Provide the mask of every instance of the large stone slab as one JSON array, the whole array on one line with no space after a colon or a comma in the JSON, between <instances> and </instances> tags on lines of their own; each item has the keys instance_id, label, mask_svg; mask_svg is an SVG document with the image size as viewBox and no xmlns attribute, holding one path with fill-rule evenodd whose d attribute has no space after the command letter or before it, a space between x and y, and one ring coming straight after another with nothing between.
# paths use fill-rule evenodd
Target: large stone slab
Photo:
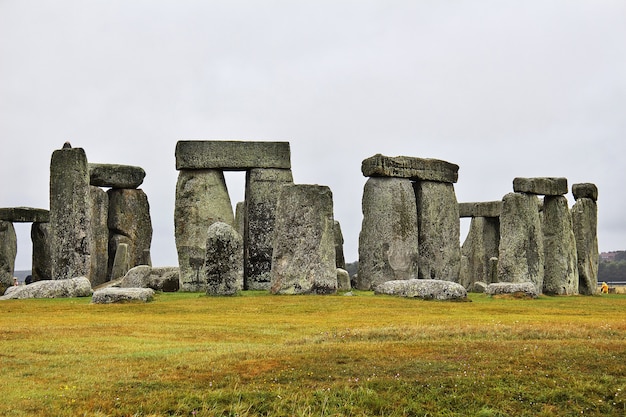
<instances>
[{"instance_id":1,"label":"large stone slab","mask_svg":"<svg viewBox=\"0 0 626 417\"><path fill-rule=\"evenodd\" d=\"M81 276L90 277L92 245L90 214L91 203L88 166L86 154L82 148L71 148L68 143L63 149L55 150L52 155L50 167L50 214L52 258L52 279L68 279Z\"/></svg>"},{"instance_id":2,"label":"large stone slab","mask_svg":"<svg viewBox=\"0 0 626 417\"><path fill-rule=\"evenodd\" d=\"M596 202L598 198L598 190L596 185L591 183L578 183L572 185L572 191L573 195L576 200L580 199L585 198L591 199L592 201Z\"/></svg>"},{"instance_id":3,"label":"large stone slab","mask_svg":"<svg viewBox=\"0 0 626 417\"><path fill-rule=\"evenodd\" d=\"M459 215L461 218L476 217L481 217L496 218L500 216L501 211L502 201L478 202L473 202L459 203Z\"/></svg>"},{"instance_id":4,"label":"large stone slab","mask_svg":"<svg viewBox=\"0 0 626 417\"><path fill-rule=\"evenodd\" d=\"M17 254L17 236L12 222L0 220L0 295L4 294L5 290L13 285L13 276L16 256Z\"/></svg>"},{"instance_id":5,"label":"large stone slab","mask_svg":"<svg viewBox=\"0 0 626 417\"><path fill-rule=\"evenodd\" d=\"M206 245L206 253L204 261L203 278L206 282L206 289L207 295L218 296L227 296L234 295L243 288L243 239L235 229L230 225L223 222L216 222L209 227Z\"/></svg>"},{"instance_id":6,"label":"large stone slab","mask_svg":"<svg viewBox=\"0 0 626 417\"><path fill-rule=\"evenodd\" d=\"M397 178L373 177L368 179L365 185L362 200L362 210L363 216L362 225L359 237L359 260L356 287L362 290L369 290L389 280L418 278L419 247L416 202L412 183L409 179Z\"/></svg>"},{"instance_id":7,"label":"large stone slab","mask_svg":"<svg viewBox=\"0 0 626 417\"><path fill-rule=\"evenodd\" d=\"M578 294L579 278L577 260L576 242L573 230L572 220L566 197L562 196L546 196L544 199L543 220L544 251L545 255L544 259L545 265L543 287L543 293L551 295L571 295Z\"/></svg>"},{"instance_id":8,"label":"large stone slab","mask_svg":"<svg viewBox=\"0 0 626 417\"><path fill-rule=\"evenodd\" d=\"M91 260L91 273L89 277L93 287L100 285L108 280L109 244L108 212L109 210L109 198L107 193L99 187L91 186L90 188L91 204L90 208L91 216L92 253Z\"/></svg>"},{"instance_id":9,"label":"large stone slab","mask_svg":"<svg viewBox=\"0 0 626 417\"><path fill-rule=\"evenodd\" d=\"M493 283L488 285L485 290L485 294L492 296L497 295L503 295L520 294L526 297L533 298L537 298L541 293L532 282L527 282L517 283L505 282L499 283Z\"/></svg>"},{"instance_id":10,"label":"large stone slab","mask_svg":"<svg viewBox=\"0 0 626 417\"><path fill-rule=\"evenodd\" d=\"M513 180L513 186L514 192L551 196L564 195L568 193L568 186L566 178L558 177L546 177L526 178L518 177Z\"/></svg>"},{"instance_id":11,"label":"large stone slab","mask_svg":"<svg viewBox=\"0 0 626 417\"><path fill-rule=\"evenodd\" d=\"M532 282L536 287L538 294L543 290L544 268L544 253L542 228L538 208L538 197L532 194L516 193L509 193L503 197L502 212L500 218L500 239L498 267L498 282Z\"/></svg>"},{"instance_id":12,"label":"large stone slab","mask_svg":"<svg viewBox=\"0 0 626 417\"><path fill-rule=\"evenodd\" d=\"M424 279L438 279L455 282L459 280L461 256L460 247L460 229L459 206L456 198L453 184L440 182L426 181L417 181L414 185L417 207L417 221L419 236L419 270L418 277Z\"/></svg>"},{"instance_id":13,"label":"large stone slab","mask_svg":"<svg viewBox=\"0 0 626 417\"><path fill-rule=\"evenodd\" d=\"M469 231L461 249L462 259L459 278L458 282L467 289L472 288L475 282L491 282L491 259L498 256L500 236L500 226L498 218L488 217L476 217L471 219Z\"/></svg>"},{"instance_id":14,"label":"large stone slab","mask_svg":"<svg viewBox=\"0 0 626 417\"><path fill-rule=\"evenodd\" d=\"M362 165L361 170L363 175L367 177L390 177L405 178L413 180L423 180L452 183L456 183L458 179L458 172L459 166L442 160L403 156L391 157L377 154L362 161Z\"/></svg>"},{"instance_id":15,"label":"large stone slab","mask_svg":"<svg viewBox=\"0 0 626 417\"><path fill-rule=\"evenodd\" d=\"M292 170L286 169L257 169L248 170L246 177L246 192L244 242L244 288L251 290L268 290L271 283L271 267L273 248L275 219L277 203L281 188L285 184L293 184Z\"/></svg>"},{"instance_id":16,"label":"large stone slab","mask_svg":"<svg viewBox=\"0 0 626 417\"><path fill-rule=\"evenodd\" d=\"M587 295L592 295L597 293L599 256L597 229L597 205L594 199L579 197L576 201L571 210L573 229L576 241L578 273L579 275L579 285L578 290L580 294Z\"/></svg>"},{"instance_id":17,"label":"large stone slab","mask_svg":"<svg viewBox=\"0 0 626 417\"><path fill-rule=\"evenodd\" d=\"M258 142L236 141L210 141L179 141L176 146L175 154L177 170L190 169L218 169L223 171L232 170L246 170L254 168L270 168L291 169L289 142Z\"/></svg>"},{"instance_id":18,"label":"large stone slab","mask_svg":"<svg viewBox=\"0 0 626 417\"><path fill-rule=\"evenodd\" d=\"M200 270L204 262L206 251L207 232L210 225L217 221L221 221L233 226L234 222L233 210L224 177L223 172L219 170L184 170L179 172L176 190L176 197L174 217L176 245L177 249L182 291L206 291L205 285L200 278Z\"/></svg>"},{"instance_id":19,"label":"large stone slab","mask_svg":"<svg viewBox=\"0 0 626 417\"><path fill-rule=\"evenodd\" d=\"M8 294L4 296L0 297L0 300L13 299L46 298L62 298L87 297L92 295L92 290L90 281L85 277L76 277L76 278L56 280L46 280L38 281L28 285L21 285L17 287Z\"/></svg>"},{"instance_id":20,"label":"large stone slab","mask_svg":"<svg viewBox=\"0 0 626 417\"><path fill-rule=\"evenodd\" d=\"M428 300L437 300L444 301L446 300L459 301L467 299L467 291L463 286L457 283L443 280L414 279L408 280L400 280L388 281L379 285L375 289L375 293Z\"/></svg>"},{"instance_id":21,"label":"large stone slab","mask_svg":"<svg viewBox=\"0 0 626 417\"><path fill-rule=\"evenodd\" d=\"M133 189L137 188L142 184L146 174L143 168L137 166L110 164L89 163L90 184L93 186L103 187L120 188Z\"/></svg>"},{"instance_id":22,"label":"large stone slab","mask_svg":"<svg viewBox=\"0 0 626 417\"><path fill-rule=\"evenodd\" d=\"M328 294L337 292L337 273L335 264L333 207L332 194L328 187L317 185L302 185L288 184L282 186L278 201L275 228L275 235L271 274L272 278L271 293L276 294Z\"/></svg>"},{"instance_id":23,"label":"large stone slab","mask_svg":"<svg viewBox=\"0 0 626 417\"><path fill-rule=\"evenodd\" d=\"M139 302L147 302L152 301L154 294L154 290L147 288L123 288L110 287L106 288L100 289L93 293L92 302L94 304L109 304L116 303Z\"/></svg>"},{"instance_id":24,"label":"large stone slab","mask_svg":"<svg viewBox=\"0 0 626 417\"><path fill-rule=\"evenodd\" d=\"M146 265L140 265L130 269L117 285L121 288L150 288L156 291L171 292L176 292L179 288L179 267L153 267Z\"/></svg>"},{"instance_id":25,"label":"large stone slab","mask_svg":"<svg viewBox=\"0 0 626 417\"><path fill-rule=\"evenodd\" d=\"M31 227L31 239L33 247L32 254L32 281L48 280L52 280L52 263L51 240L50 223L33 223ZM105 239L108 235L108 231L105 237Z\"/></svg>"},{"instance_id":26,"label":"large stone slab","mask_svg":"<svg viewBox=\"0 0 626 417\"><path fill-rule=\"evenodd\" d=\"M49 210L29 207L12 207L8 208L0 208L0 220L9 221L14 223L31 222L40 222L38 223L49 222L50 217Z\"/></svg>"}]
</instances>

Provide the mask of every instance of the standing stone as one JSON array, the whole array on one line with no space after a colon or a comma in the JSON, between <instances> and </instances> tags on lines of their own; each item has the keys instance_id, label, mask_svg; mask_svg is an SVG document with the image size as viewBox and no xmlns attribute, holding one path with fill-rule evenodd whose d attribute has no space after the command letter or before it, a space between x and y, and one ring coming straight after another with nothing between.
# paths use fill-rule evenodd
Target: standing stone
<instances>
[{"instance_id":1,"label":"standing stone","mask_svg":"<svg viewBox=\"0 0 626 417\"><path fill-rule=\"evenodd\" d=\"M500 230L499 218L475 217L471 219L468 236L462 246L461 251L462 256L465 260L460 271L459 283L467 289L471 289L475 282L480 281L490 283L490 258L498 256L500 234Z\"/></svg>"},{"instance_id":2,"label":"standing stone","mask_svg":"<svg viewBox=\"0 0 626 417\"><path fill-rule=\"evenodd\" d=\"M179 172L176 190L176 197L174 218L175 222L175 235L180 271L181 291L207 291L200 277L200 271L204 263L208 228L213 222L221 221L233 226L234 222L233 212L224 177L223 172L219 170L183 170Z\"/></svg>"},{"instance_id":3,"label":"standing stone","mask_svg":"<svg viewBox=\"0 0 626 417\"><path fill-rule=\"evenodd\" d=\"M259 169L248 170L246 178L246 208L244 242L244 288L252 290L268 290L271 283L271 268L277 201L282 185L293 183L292 171L288 169Z\"/></svg>"},{"instance_id":4,"label":"standing stone","mask_svg":"<svg viewBox=\"0 0 626 417\"><path fill-rule=\"evenodd\" d=\"M98 187L90 186L91 204L91 224L93 241L92 245L91 270L90 280L93 288L107 281L108 277L108 260L109 254L108 247L109 239L108 218L109 198L106 192Z\"/></svg>"},{"instance_id":5,"label":"standing stone","mask_svg":"<svg viewBox=\"0 0 626 417\"><path fill-rule=\"evenodd\" d=\"M207 295L222 296L233 295L243 288L243 239L233 227L223 222L216 222L209 227L206 245L206 254L204 262L203 275L206 282Z\"/></svg>"},{"instance_id":6,"label":"standing stone","mask_svg":"<svg viewBox=\"0 0 626 417\"><path fill-rule=\"evenodd\" d=\"M417 204L417 225L419 233L419 279L435 279L458 282L459 278L461 256L460 247L460 226L459 207L456 197L453 184L449 183L428 181L417 181L414 185Z\"/></svg>"},{"instance_id":7,"label":"standing stone","mask_svg":"<svg viewBox=\"0 0 626 417\"><path fill-rule=\"evenodd\" d=\"M13 285L13 276L16 256L17 254L17 236L12 222L0 220L0 295L4 294L7 288Z\"/></svg>"},{"instance_id":8,"label":"standing stone","mask_svg":"<svg viewBox=\"0 0 626 417\"><path fill-rule=\"evenodd\" d=\"M335 252L336 262L336 267L345 270L346 266L343 248L344 240L340 224L339 222L335 220L334 223Z\"/></svg>"},{"instance_id":9,"label":"standing stone","mask_svg":"<svg viewBox=\"0 0 626 417\"><path fill-rule=\"evenodd\" d=\"M246 205L245 201L241 201L236 204L235 211L235 228L242 238L245 234L245 225Z\"/></svg>"},{"instance_id":10,"label":"standing stone","mask_svg":"<svg viewBox=\"0 0 626 417\"><path fill-rule=\"evenodd\" d=\"M368 179L364 187L362 202L363 221L359 239L359 260L356 287L361 290L370 290L387 281L417 278L418 274L418 236L417 213L415 196L411 180L399 178L373 177Z\"/></svg>"},{"instance_id":11,"label":"standing stone","mask_svg":"<svg viewBox=\"0 0 626 417\"><path fill-rule=\"evenodd\" d=\"M63 149L54 151L51 159L50 172L50 215L52 258L52 279L68 279L78 277L89 277L91 266L92 240L90 218L90 205L89 172L86 154L82 148L63 147Z\"/></svg>"},{"instance_id":12,"label":"standing stone","mask_svg":"<svg viewBox=\"0 0 626 417\"><path fill-rule=\"evenodd\" d=\"M107 193L109 197L108 218L108 228L115 234L128 237L128 259L130 268L141 264L144 257L144 251L151 248L152 235L153 231L150 214L150 208L146 194L140 189L110 189ZM109 251L113 252L112 256L114 257L114 248L109 247Z\"/></svg>"},{"instance_id":13,"label":"standing stone","mask_svg":"<svg viewBox=\"0 0 626 417\"><path fill-rule=\"evenodd\" d=\"M33 282L43 280L52 280L52 267L51 262L52 258L51 249L50 223L46 222L47 223L33 223L31 227L31 238L33 247L32 256L32 278ZM108 230L105 234L105 239L108 235Z\"/></svg>"},{"instance_id":14,"label":"standing stone","mask_svg":"<svg viewBox=\"0 0 626 417\"><path fill-rule=\"evenodd\" d=\"M509 193L503 197L502 212L500 218L500 241L498 265L498 281L519 283L524 282L532 282L539 293L543 290L544 270L544 253L542 229L538 209L539 201L537 195L521 193Z\"/></svg>"},{"instance_id":15,"label":"standing stone","mask_svg":"<svg viewBox=\"0 0 626 417\"><path fill-rule=\"evenodd\" d=\"M337 268L337 290L340 291L350 291L351 287L350 276L347 270L341 268Z\"/></svg>"},{"instance_id":16,"label":"standing stone","mask_svg":"<svg viewBox=\"0 0 626 417\"><path fill-rule=\"evenodd\" d=\"M572 226L572 220L566 197L562 196L546 196L544 200L543 218L544 256L545 267L544 272L543 293L553 295L571 295L578 294L578 287L579 281L575 238Z\"/></svg>"},{"instance_id":17,"label":"standing stone","mask_svg":"<svg viewBox=\"0 0 626 417\"><path fill-rule=\"evenodd\" d=\"M331 191L328 187L316 185L291 185L282 186L278 201L275 228L275 235L271 274L272 278L271 293L276 294L330 294L337 292L337 272L335 264L333 204Z\"/></svg>"},{"instance_id":18,"label":"standing stone","mask_svg":"<svg viewBox=\"0 0 626 417\"><path fill-rule=\"evenodd\" d=\"M597 188L592 184L574 184L573 191L576 201L571 210L572 217L573 229L576 240L579 280L579 293L586 295L594 295L597 291L599 255L597 233Z\"/></svg>"},{"instance_id":19,"label":"standing stone","mask_svg":"<svg viewBox=\"0 0 626 417\"><path fill-rule=\"evenodd\" d=\"M126 243L120 243L117 247L115 251L115 256L112 269L111 276L111 280L113 280L124 277L130 269L129 262L129 245Z\"/></svg>"}]
</instances>

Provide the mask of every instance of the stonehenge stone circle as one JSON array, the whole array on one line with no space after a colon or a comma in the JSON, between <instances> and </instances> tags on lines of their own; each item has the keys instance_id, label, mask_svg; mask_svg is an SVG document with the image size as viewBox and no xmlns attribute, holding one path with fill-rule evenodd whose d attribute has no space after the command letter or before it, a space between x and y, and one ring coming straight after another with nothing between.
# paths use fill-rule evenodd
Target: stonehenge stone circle
<instances>
[{"instance_id":1,"label":"stonehenge stone circle","mask_svg":"<svg viewBox=\"0 0 626 417\"><path fill-rule=\"evenodd\" d=\"M371 177L365 183L362 201L363 218L361 231L359 237L359 258L358 273L356 285L359 290L370 290L386 281L393 280L418 278L419 247L416 200L411 180L405 178Z\"/></svg>"},{"instance_id":2,"label":"stonehenge stone circle","mask_svg":"<svg viewBox=\"0 0 626 417\"><path fill-rule=\"evenodd\" d=\"M331 294L337 292L337 272L335 264L333 207L332 193L328 187L317 185L287 184L282 186L278 200L276 216L274 246L271 273L272 278L270 291L274 294Z\"/></svg>"},{"instance_id":3,"label":"stonehenge stone circle","mask_svg":"<svg viewBox=\"0 0 626 417\"><path fill-rule=\"evenodd\" d=\"M578 290L580 294L591 295L597 293L599 252L597 234L597 202L598 192L595 185L586 183L587 184L574 184L572 188L576 201L571 210L573 229L576 241L579 281L579 285Z\"/></svg>"},{"instance_id":4,"label":"stonehenge stone circle","mask_svg":"<svg viewBox=\"0 0 626 417\"><path fill-rule=\"evenodd\" d=\"M223 222L215 222L208 229L206 247L206 254L204 260L204 266L202 270L202 277L206 284L206 295L223 296L234 295L243 288L243 239L235 229L230 225Z\"/></svg>"}]
</instances>

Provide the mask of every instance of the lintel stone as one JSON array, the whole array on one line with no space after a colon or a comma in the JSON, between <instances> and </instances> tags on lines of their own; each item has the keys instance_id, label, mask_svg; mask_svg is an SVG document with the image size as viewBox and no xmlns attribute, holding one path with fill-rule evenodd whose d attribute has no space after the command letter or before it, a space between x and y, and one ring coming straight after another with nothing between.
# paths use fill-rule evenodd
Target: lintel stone
<instances>
[{"instance_id":1,"label":"lintel stone","mask_svg":"<svg viewBox=\"0 0 626 417\"><path fill-rule=\"evenodd\" d=\"M572 188L572 192L576 200L583 198L588 198L594 201L597 201L598 195L598 190L596 185L591 183L579 183L577 184L573 184Z\"/></svg>"},{"instance_id":2,"label":"lintel stone","mask_svg":"<svg viewBox=\"0 0 626 417\"><path fill-rule=\"evenodd\" d=\"M499 217L500 215L502 204L502 200L497 201L483 202L473 202L459 203L459 212L461 218L472 217L487 217L492 218Z\"/></svg>"},{"instance_id":3,"label":"lintel stone","mask_svg":"<svg viewBox=\"0 0 626 417\"><path fill-rule=\"evenodd\" d=\"M117 188L124 189L134 189L138 187L142 184L146 174L143 168L136 166L112 164L108 164L88 163L89 170L90 182L92 186Z\"/></svg>"},{"instance_id":4,"label":"lintel stone","mask_svg":"<svg viewBox=\"0 0 626 417\"><path fill-rule=\"evenodd\" d=\"M49 210L27 207L13 207L11 208L0 208L0 220L8 221L16 223L45 223L49 222Z\"/></svg>"},{"instance_id":5,"label":"lintel stone","mask_svg":"<svg viewBox=\"0 0 626 417\"><path fill-rule=\"evenodd\" d=\"M568 191L567 179L562 177L546 177L524 178L519 177L514 179L513 184L513 188L515 192L519 192L531 194L552 196L565 195Z\"/></svg>"},{"instance_id":6,"label":"lintel stone","mask_svg":"<svg viewBox=\"0 0 626 417\"><path fill-rule=\"evenodd\" d=\"M291 169L290 154L290 142L258 142L207 140L207 141L181 141L177 142L175 153L177 170L190 169L219 169L227 171L247 170L254 168L272 168Z\"/></svg>"},{"instance_id":7,"label":"lintel stone","mask_svg":"<svg viewBox=\"0 0 626 417\"><path fill-rule=\"evenodd\" d=\"M458 179L458 172L459 166L448 162L436 159L420 158L404 156L390 157L379 154L377 154L369 158L363 160L361 170L363 175L367 177L386 177L407 178L413 180L420 180L450 183L456 183Z\"/></svg>"}]
</instances>

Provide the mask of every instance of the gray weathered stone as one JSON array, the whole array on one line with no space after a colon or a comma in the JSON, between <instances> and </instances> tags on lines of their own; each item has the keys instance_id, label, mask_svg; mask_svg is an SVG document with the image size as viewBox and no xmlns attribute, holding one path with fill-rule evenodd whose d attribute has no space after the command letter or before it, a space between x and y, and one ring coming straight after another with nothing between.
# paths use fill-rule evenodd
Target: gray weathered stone
<instances>
[{"instance_id":1,"label":"gray weathered stone","mask_svg":"<svg viewBox=\"0 0 626 417\"><path fill-rule=\"evenodd\" d=\"M525 296L532 298L537 298L541 293L532 282L519 282L515 283L509 282L502 282L500 283L493 283L488 285L485 291L486 294L491 296L495 295L514 294L522 294Z\"/></svg>"},{"instance_id":2,"label":"gray weathered stone","mask_svg":"<svg viewBox=\"0 0 626 417\"><path fill-rule=\"evenodd\" d=\"M129 267L133 267L142 263L145 249L150 249L151 245L153 230L151 220L149 203L146 194L140 189L110 189L107 193L109 197L108 222L108 226L112 233L125 236L129 239L128 244L128 257ZM114 250L117 246L109 247L110 256L116 257Z\"/></svg>"},{"instance_id":3,"label":"gray weathered stone","mask_svg":"<svg viewBox=\"0 0 626 417\"><path fill-rule=\"evenodd\" d=\"M489 259L488 280L487 284L488 283L494 283L498 282L498 265L499 261L498 257L493 257Z\"/></svg>"},{"instance_id":4,"label":"gray weathered stone","mask_svg":"<svg viewBox=\"0 0 626 417\"><path fill-rule=\"evenodd\" d=\"M350 291L351 289L351 285L349 273L345 269L339 268L337 268L337 290L340 291Z\"/></svg>"},{"instance_id":5,"label":"gray weathered stone","mask_svg":"<svg viewBox=\"0 0 626 417\"><path fill-rule=\"evenodd\" d=\"M442 160L420 158L404 156L390 157L379 154L377 154L369 158L363 160L361 170L363 175L367 177L388 177L407 178L413 180L421 180L454 183L458 181L458 172L459 166Z\"/></svg>"},{"instance_id":6,"label":"gray weathered stone","mask_svg":"<svg viewBox=\"0 0 626 417\"><path fill-rule=\"evenodd\" d=\"M31 239L33 247L32 254L32 281L48 280L52 280L52 261L50 227L50 223L33 223L31 227Z\"/></svg>"},{"instance_id":7,"label":"gray weathered stone","mask_svg":"<svg viewBox=\"0 0 626 417\"><path fill-rule=\"evenodd\" d=\"M147 265L140 265L130 269L122 279L117 286L121 288L150 288L156 291L171 292L176 292L179 288L179 267L151 267Z\"/></svg>"},{"instance_id":8,"label":"gray weathered stone","mask_svg":"<svg viewBox=\"0 0 626 417\"><path fill-rule=\"evenodd\" d=\"M454 189L453 184L440 182L426 181L419 181L414 184L417 206L417 225L419 233L419 272L418 277L424 279L439 279L449 281L458 282L459 278L461 256L460 247L460 227L459 208Z\"/></svg>"},{"instance_id":9,"label":"gray weathered stone","mask_svg":"<svg viewBox=\"0 0 626 417\"><path fill-rule=\"evenodd\" d=\"M547 177L525 178L518 177L513 180L513 186L514 192L551 196L565 195L568 191L567 179L560 177Z\"/></svg>"},{"instance_id":10,"label":"gray weathered stone","mask_svg":"<svg viewBox=\"0 0 626 417\"><path fill-rule=\"evenodd\" d=\"M64 148L53 152L50 167L50 211L52 262L52 279L68 279L82 276L89 277L91 266L92 241L90 218L90 192L88 167L86 155L82 148Z\"/></svg>"},{"instance_id":11,"label":"gray weathered stone","mask_svg":"<svg viewBox=\"0 0 626 417\"><path fill-rule=\"evenodd\" d=\"M592 200L596 202L598 198L598 190L596 185L591 183L578 183L572 185L572 191L573 195L576 200L583 198L587 198Z\"/></svg>"},{"instance_id":12,"label":"gray weathered stone","mask_svg":"<svg viewBox=\"0 0 626 417\"><path fill-rule=\"evenodd\" d=\"M111 287L98 290L93 293L92 300L92 304L109 304L114 303L137 302L151 302L154 296L154 290L147 288L120 288Z\"/></svg>"},{"instance_id":13,"label":"gray weathered stone","mask_svg":"<svg viewBox=\"0 0 626 417\"><path fill-rule=\"evenodd\" d=\"M344 240L340 224L336 219L334 222L334 228L335 250L335 254L336 264L337 268L346 269L346 265L343 248Z\"/></svg>"},{"instance_id":14,"label":"gray weathered stone","mask_svg":"<svg viewBox=\"0 0 626 417\"><path fill-rule=\"evenodd\" d=\"M235 141L179 141L176 146L175 154L177 170L190 169L248 170L254 168L268 168L291 169L289 142L257 142Z\"/></svg>"},{"instance_id":15,"label":"gray weathered stone","mask_svg":"<svg viewBox=\"0 0 626 417\"><path fill-rule=\"evenodd\" d=\"M579 197L576 201L571 210L573 229L576 241L579 281L579 294L592 295L597 292L599 255L597 232L597 205L594 199Z\"/></svg>"},{"instance_id":16,"label":"gray weathered stone","mask_svg":"<svg viewBox=\"0 0 626 417\"><path fill-rule=\"evenodd\" d=\"M498 267L498 282L532 282L536 287L538 293L542 292L544 275L544 253L542 229L538 209L538 199L536 195L520 193L509 193L503 197L502 212L500 218L500 239Z\"/></svg>"},{"instance_id":17,"label":"gray weathered stone","mask_svg":"<svg viewBox=\"0 0 626 417\"><path fill-rule=\"evenodd\" d=\"M93 186L129 189L134 189L138 187L142 184L146 174L143 168L135 166L125 165L89 163L90 184Z\"/></svg>"},{"instance_id":18,"label":"gray weathered stone","mask_svg":"<svg viewBox=\"0 0 626 417\"><path fill-rule=\"evenodd\" d=\"M575 236L572 227L572 220L566 197L562 196L546 196L544 200L543 221L544 249L544 257L545 267L544 271L543 292L552 295L571 295L578 294L578 286L579 282Z\"/></svg>"},{"instance_id":19,"label":"gray weathered stone","mask_svg":"<svg viewBox=\"0 0 626 417\"><path fill-rule=\"evenodd\" d=\"M474 217L481 217L496 218L500 216L502 201L492 201L488 202L475 202L459 203L459 215L461 218Z\"/></svg>"},{"instance_id":20,"label":"gray weathered stone","mask_svg":"<svg viewBox=\"0 0 626 417\"><path fill-rule=\"evenodd\" d=\"M90 282L91 281L93 288L107 281L109 277L108 273L109 251L108 247L109 241L108 216L109 202L109 198L106 192L98 187L91 186L90 191L91 209L90 207L91 223L91 235L93 240L92 245Z\"/></svg>"},{"instance_id":21,"label":"gray weathered stone","mask_svg":"<svg viewBox=\"0 0 626 417\"><path fill-rule=\"evenodd\" d=\"M223 222L216 222L209 227L207 235L206 250L206 255L204 260L203 277L206 283L206 289L207 295L222 296L227 296L236 294L243 286L243 239L232 226Z\"/></svg>"},{"instance_id":22,"label":"gray weathered stone","mask_svg":"<svg viewBox=\"0 0 626 417\"><path fill-rule=\"evenodd\" d=\"M479 281L477 281L473 283L473 284L470 291L476 293L485 293L486 291L486 289L489 284L485 282Z\"/></svg>"},{"instance_id":23,"label":"gray weathered stone","mask_svg":"<svg viewBox=\"0 0 626 417\"><path fill-rule=\"evenodd\" d=\"M409 179L376 177L368 178L365 185L362 200L363 221L359 239L359 260L356 287L362 290L369 290L386 281L393 280L417 278L418 274L418 233L416 201L412 183Z\"/></svg>"},{"instance_id":24,"label":"gray weathered stone","mask_svg":"<svg viewBox=\"0 0 626 417\"><path fill-rule=\"evenodd\" d=\"M148 283L152 268L147 265L140 265L131 268L127 271L119 285L120 288L148 288Z\"/></svg>"},{"instance_id":25,"label":"gray weathered stone","mask_svg":"<svg viewBox=\"0 0 626 417\"><path fill-rule=\"evenodd\" d=\"M388 281L378 285L375 289L375 294L382 294L430 300L451 300L458 301L467 299L467 291L463 286L457 283L443 280L417 279L411 279L407 280L400 280Z\"/></svg>"},{"instance_id":26,"label":"gray weathered stone","mask_svg":"<svg viewBox=\"0 0 626 417\"><path fill-rule=\"evenodd\" d=\"M0 220L0 295L4 294L7 288L13 285L13 276L16 256L17 254L17 236L12 222Z\"/></svg>"},{"instance_id":27,"label":"gray weathered stone","mask_svg":"<svg viewBox=\"0 0 626 417\"><path fill-rule=\"evenodd\" d=\"M178 180L176 188L176 197L174 218L175 226L175 235L181 279L181 291L206 291L205 285L200 280L199 273L204 261L208 227L215 222L221 221L234 226L234 216L224 177L223 172L218 170L184 170L179 172Z\"/></svg>"},{"instance_id":28,"label":"gray weathered stone","mask_svg":"<svg viewBox=\"0 0 626 417\"><path fill-rule=\"evenodd\" d=\"M468 289L471 288L474 282L479 281L490 282L490 258L498 256L500 235L499 218L475 217L471 219L469 231L466 239L461 248L461 253L464 260L460 269L459 279L459 283Z\"/></svg>"},{"instance_id":29,"label":"gray weathered stone","mask_svg":"<svg viewBox=\"0 0 626 417\"><path fill-rule=\"evenodd\" d=\"M236 204L235 211L235 218L234 222L235 228L239 234L243 237L245 236L245 223L246 209L246 205L245 201L241 201Z\"/></svg>"},{"instance_id":30,"label":"gray weathered stone","mask_svg":"<svg viewBox=\"0 0 626 417\"><path fill-rule=\"evenodd\" d=\"M76 278L56 280L46 280L38 281L28 285L20 285L8 295L0 297L0 300L13 299L46 298L62 298L85 297L91 296L92 290L90 281L85 277L76 277Z\"/></svg>"},{"instance_id":31,"label":"gray weathered stone","mask_svg":"<svg viewBox=\"0 0 626 417\"><path fill-rule=\"evenodd\" d=\"M252 290L268 290L271 283L271 268L277 200L283 184L293 184L292 171L287 169L250 169L246 177L246 223L244 237L244 288Z\"/></svg>"},{"instance_id":32,"label":"gray weathered stone","mask_svg":"<svg viewBox=\"0 0 626 417\"><path fill-rule=\"evenodd\" d=\"M130 268L129 263L129 245L126 243L119 243L116 248L115 252L115 256L112 268L111 277L111 281L121 277L125 276Z\"/></svg>"},{"instance_id":33,"label":"gray weathered stone","mask_svg":"<svg viewBox=\"0 0 626 417\"><path fill-rule=\"evenodd\" d=\"M278 201L275 228L275 235L271 274L272 278L271 292L275 294L328 294L337 292L337 275L335 262L333 204L331 191L328 187L317 185L297 185L289 184L282 186Z\"/></svg>"},{"instance_id":34,"label":"gray weathered stone","mask_svg":"<svg viewBox=\"0 0 626 417\"><path fill-rule=\"evenodd\" d=\"M27 207L12 207L10 208L0 208L0 220L9 221L13 223L22 222L33 222L42 223L49 222L49 210Z\"/></svg>"}]
</instances>

